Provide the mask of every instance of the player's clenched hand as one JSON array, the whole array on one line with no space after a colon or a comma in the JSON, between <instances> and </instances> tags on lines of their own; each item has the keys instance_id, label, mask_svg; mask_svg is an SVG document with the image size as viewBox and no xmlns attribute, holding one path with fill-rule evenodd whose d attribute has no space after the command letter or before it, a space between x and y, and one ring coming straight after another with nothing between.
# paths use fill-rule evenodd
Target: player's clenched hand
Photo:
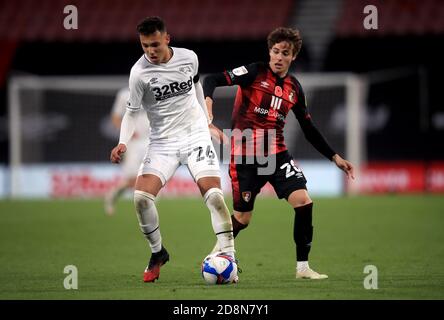
<instances>
[{"instance_id":1,"label":"player's clenched hand","mask_svg":"<svg viewBox=\"0 0 444 320\"><path fill-rule=\"evenodd\" d=\"M221 130L213 124L210 124L209 127L212 138L216 139L216 140L219 144L223 143L225 145L229 144L229 138L224 134L222 130Z\"/></svg>"},{"instance_id":2,"label":"player's clenched hand","mask_svg":"<svg viewBox=\"0 0 444 320\"><path fill-rule=\"evenodd\" d=\"M127 149L125 144L119 144L114 148L112 149L110 159L112 163L120 163L120 162L122 158L122 154L126 152Z\"/></svg>"},{"instance_id":3,"label":"player's clenched hand","mask_svg":"<svg viewBox=\"0 0 444 320\"><path fill-rule=\"evenodd\" d=\"M354 179L354 167L351 162L348 161L344 159L337 154L336 153L333 157L333 160L338 167L346 173L348 178Z\"/></svg>"}]
</instances>

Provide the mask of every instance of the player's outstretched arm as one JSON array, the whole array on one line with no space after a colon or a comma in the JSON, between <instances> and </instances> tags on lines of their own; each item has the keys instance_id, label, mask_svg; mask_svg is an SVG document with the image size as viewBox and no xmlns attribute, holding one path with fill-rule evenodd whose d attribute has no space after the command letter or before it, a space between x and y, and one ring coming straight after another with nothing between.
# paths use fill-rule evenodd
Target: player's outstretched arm
<instances>
[{"instance_id":1,"label":"player's outstretched arm","mask_svg":"<svg viewBox=\"0 0 444 320\"><path fill-rule=\"evenodd\" d=\"M121 156L126 150L126 145L133 135L135 129L136 115L136 111L131 111L127 110L124 115L122 121L120 131L120 136L118 145L111 151L110 159L112 163L119 163L121 160Z\"/></svg>"},{"instance_id":2,"label":"player's outstretched arm","mask_svg":"<svg viewBox=\"0 0 444 320\"><path fill-rule=\"evenodd\" d=\"M210 121L210 125L212 123L214 116L212 111L213 109L213 100L212 98L207 96L205 99L205 102L208 114L208 115Z\"/></svg>"},{"instance_id":3,"label":"player's outstretched arm","mask_svg":"<svg viewBox=\"0 0 444 320\"><path fill-rule=\"evenodd\" d=\"M228 145L230 140L229 139L228 137L223 131L213 124L210 124L209 127L210 133L212 137L213 138L220 144Z\"/></svg>"},{"instance_id":4,"label":"player's outstretched arm","mask_svg":"<svg viewBox=\"0 0 444 320\"><path fill-rule=\"evenodd\" d=\"M344 159L340 156L337 154L335 154L332 158L332 159L337 166L339 168L345 172L348 178L354 179L355 178L354 173L354 167L352 163Z\"/></svg>"},{"instance_id":5,"label":"player's outstretched arm","mask_svg":"<svg viewBox=\"0 0 444 320\"><path fill-rule=\"evenodd\" d=\"M198 100L199 104L204 112L205 115L207 119L208 124L210 124L212 120L212 117L210 120L204 97L204 95L201 83L199 81L195 83L195 88L197 100Z\"/></svg>"},{"instance_id":6,"label":"player's outstretched arm","mask_svg":"<svg viewBox=\"0 0 444 320\"><path fill-rule=\"evenodd\" d=\"M228 136L223 133L224 132L212 123L213 117L212 109L213 103L213 102L212 98L206 96L205 101L206 107L208 111L208 114L210 121L209 127L211 136L220 144L225 144L225 145L229 144L229 140Z\"/></svg>"}]
</instances>

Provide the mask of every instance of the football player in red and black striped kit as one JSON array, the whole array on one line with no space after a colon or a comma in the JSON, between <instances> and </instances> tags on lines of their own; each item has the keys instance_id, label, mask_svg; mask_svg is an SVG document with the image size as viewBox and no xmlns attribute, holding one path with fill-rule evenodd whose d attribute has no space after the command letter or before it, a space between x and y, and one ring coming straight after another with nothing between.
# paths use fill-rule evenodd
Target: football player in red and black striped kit
<instances>
[{"instance_id":1,"label":"football player in red and black striped kit","mask_svg":"<svg viewBox=\"0 0 444 320\"><path fill-rule=\"evenodd\" d=\"M311 269L308 264L308 257L313 237L312 214L313 203L307 191L305 178L301 170L297 167L284 142L283 130L287 114L292 111L300 124L306 138L319 152L345 172L349 178L354 178L354 169L352 164L337 154L330 146L315 126L308 111L303 90L297 79L288 73L291 64L296 58L301 48L302 42L299 30L280 27L271 32L267 37L270 59L269 63L254 63L219 73L210 74L205 79L203 86L210 118L212 118L213 94L216 87L238 85L232 116L232 130L250 133L239 136L233 133L231 137L231 159L229 172L232 183L234 210L232 217L234 237L248 225L252 215L255 199L261 188L269 181L280 199L285 198L295 211L294 230L297 263L296 270L296 278L317 279L324 279L329 277ZM273 164L273 170L265 175L264 158Z\"/></svg>"}]
</instances>

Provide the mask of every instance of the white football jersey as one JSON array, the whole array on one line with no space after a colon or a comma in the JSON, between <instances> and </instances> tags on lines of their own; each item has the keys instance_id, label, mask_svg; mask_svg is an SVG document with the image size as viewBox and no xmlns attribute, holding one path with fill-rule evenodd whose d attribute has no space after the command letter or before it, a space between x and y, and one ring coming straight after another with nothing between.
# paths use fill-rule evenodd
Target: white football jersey
<instances>
[{"instance_id":1,"label":"white football jersey","mask_svg":"<svg viewBox=\"0 0 444 320\"><path fill-rule=\"evenodd\" d=\"M129 82L130 94L127 106L127 110L134 111L143 108L147 113L151 128L151 142L158 142L172 140L179 140L183 136L191 133L208 132L208 126L206 117L197 99L193 79L198 73L198 57L192 50L181 48L172 47L173 54L168 63L152 64L144 54L132 67Z\"/></svg>"}]
</instances>

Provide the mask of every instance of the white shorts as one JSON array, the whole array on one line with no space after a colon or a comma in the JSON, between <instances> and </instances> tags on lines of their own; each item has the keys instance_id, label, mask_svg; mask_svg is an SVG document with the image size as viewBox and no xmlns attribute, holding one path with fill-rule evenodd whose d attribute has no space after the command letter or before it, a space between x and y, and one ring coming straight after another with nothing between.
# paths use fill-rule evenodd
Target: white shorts
<instances>
[{"instance_id":1,"label":"white shorts","mask_svg":"<svg viewBox=\"0 0 444 320\"><path fill-rule=\"evenodd\" d=\"M218 158L209 135L201 135L193 142L185 142L177 145L173 152L170 144L151 144L142 164L139 169L138 175L148 174L152 174L159 177L163 186L173 176L177 168L182 164L186 165L191 175L196 182L201 178L206 177L220 177L220 170Z\"/></svg>"}]
</instances>

